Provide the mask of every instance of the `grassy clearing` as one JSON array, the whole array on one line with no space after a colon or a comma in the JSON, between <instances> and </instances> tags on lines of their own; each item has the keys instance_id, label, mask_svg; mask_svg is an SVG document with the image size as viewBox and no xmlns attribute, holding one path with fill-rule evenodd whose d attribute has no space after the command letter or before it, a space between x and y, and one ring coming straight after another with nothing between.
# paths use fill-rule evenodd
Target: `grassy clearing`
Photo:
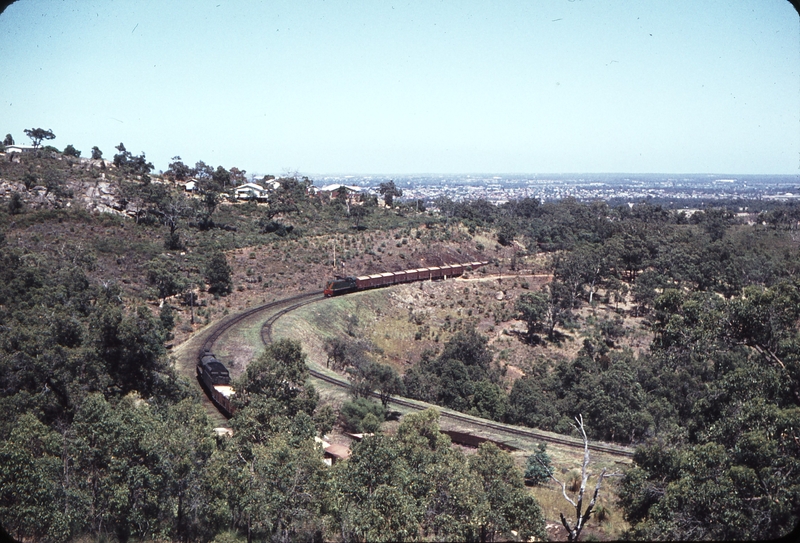
<instances>
[{"instance_id":1,"label":"grassy clearing","mask_svg":"<svg viewBox=\"0 0 800 543\"><path fill-rule=\"evenodd\" d=\"M267 310L257 313L245 319L221 335L215 344L215 354L228 368L234 379L243 373L249 363L263 351L263 344L261 338L261 329L264 323L276 310Z\"/></svg>"}]
</instances>

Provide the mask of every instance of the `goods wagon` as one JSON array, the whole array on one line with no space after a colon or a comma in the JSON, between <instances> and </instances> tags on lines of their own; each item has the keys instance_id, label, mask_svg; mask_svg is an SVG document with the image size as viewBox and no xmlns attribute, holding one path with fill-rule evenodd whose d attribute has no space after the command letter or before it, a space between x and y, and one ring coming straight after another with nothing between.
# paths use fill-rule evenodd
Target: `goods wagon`
<instances>
[{"instance_id":1,"label":"goods wagon","mask_svg":"<svg viewBox=\"0 0 800 543\"><path fill-rule=\"evenodd\" d=\"M462 275L466 271L475 269L488 264L488 261L481 261L459 264L446 265L436 267L422 268L393 272L387 272L369 275L354 277L337 278L329 282L324 290L324 295L328 297L357 291L417 281L445 279Z\"/></svg>"}]
</instances>

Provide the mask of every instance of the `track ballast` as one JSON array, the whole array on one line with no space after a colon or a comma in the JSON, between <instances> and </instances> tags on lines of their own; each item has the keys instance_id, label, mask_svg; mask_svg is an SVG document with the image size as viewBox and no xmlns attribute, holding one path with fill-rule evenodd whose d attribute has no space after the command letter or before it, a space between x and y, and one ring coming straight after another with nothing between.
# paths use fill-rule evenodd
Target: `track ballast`
<instances>
[{"instance_id":1,"label":"track ballast","mask_svg":"<svg viewBox=\"0 0 800 543\"><path fill-rule=\"evenodd\" d=\"M260 335L263 344L267 345L272 342L272 326L280 317L305 305L325 299L321 290L287 298L259 306L242 313L220 324L201 346L200 353L205 349L212 349L214 344L224 332L256 313L285 305L286 306L267 319L262 326ZM566 436L551 435L534 429L512 426L472 417L438 407L442 417L495 431L582 450L584 446L584 441ZM589 442L589 450L631 458L635 452L627 447L595 442ZM309 368L310 376L342 388L349 389L351 384L346 380ZM416 402L400 397L391 397L390 402L399 406L420 411L426 409ZM373 392L374 398L379 396Z\"/></svg>"}]
</instances>

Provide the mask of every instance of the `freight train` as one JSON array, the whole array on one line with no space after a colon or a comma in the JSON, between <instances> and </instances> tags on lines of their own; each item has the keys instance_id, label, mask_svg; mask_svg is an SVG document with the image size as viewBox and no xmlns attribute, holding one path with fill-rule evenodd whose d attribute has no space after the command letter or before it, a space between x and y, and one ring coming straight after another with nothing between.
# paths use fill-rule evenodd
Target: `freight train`
<instances>
[{"instance_id":1,"label":"freight train","mask_svg":"<svg viewBox=\"0 0 800 543\"><path fill-rule=\"evenodd\" d=\"M446 279L460 276L466 271L472 270L490 263L486 261L465 263L376 274L356 277L338 278L328 283L323 294L328 297L363 290L417 281ZM206 346L199 354L196 369L198 379L212 401L225 416L231 417L235 410L230 399L236 394L230 383L230 375L227 369Z\"/></svg>"},{"instance_id":2,"label":"freight train","mask_svg":"<svg viewBox=\"0 0 800 543\"><path fill-rule=\"evenodd\" d=\"M487 261L456 264L383 273L354 277L337 278L327 284L323 292L326 297L339 295L357 291L417 281L443 279L460 276L466 271L472 270L490 263Z\"/></svg>"},{"instance_id":3,"label":"freight train","mask_svg":"<svg viewBox=\"0 0 800 543\"><path fill-rule=\"evenodd\" d=\"M226 417L231 417L234 411L231 399L235 392L230 383L230 375L227 369L215 356L210 350L206 348L201 353L198 359L197 368L197 375L203 387L207 392L211 400Z\"/></svg>"}]
</instances>

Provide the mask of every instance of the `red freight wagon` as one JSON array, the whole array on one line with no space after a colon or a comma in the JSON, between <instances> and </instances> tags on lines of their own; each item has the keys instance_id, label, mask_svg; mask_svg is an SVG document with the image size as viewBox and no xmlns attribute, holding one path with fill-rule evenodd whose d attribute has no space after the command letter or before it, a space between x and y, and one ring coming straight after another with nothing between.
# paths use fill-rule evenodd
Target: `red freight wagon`
<instances>
[{"instance_id":1,"label":"red freight wagon","mask_svg":"<svg viewBox=\"0 0 800 543\"><path fill-rule=\"evenodd\" d=\"M368 289L377 286L377 282L381 275L369 275L367 276L362 276L357 278L357 287L359 290L364 289Z\"/></svg>"},{"instance_id":2,"label":"red freight wagon","mask_svg":"<svg viewBox=\"0 0 800 543\"><path fill-rule=\"evenodd\" d=\"M324 292L325 296L332 296L361 290L374 288L407 282L440 279L459 276L465 272L490 263L486 261L461 264L446 265L439 267L420 268L396 272L390 272L354 277L337 278L327 284Z\"/></svg>"},{"instance_id":3,"label":"red freight wagon","mask_svg":"<svg viewBox=\"0 0 800 543\"><path fill-rule=\"evenodd\" d=\"M387 272L385 273L380 274L382 278L381 282L381 286L386 286L391 285L396 283L395 273Z\"/></svg>"}]
</instances>

